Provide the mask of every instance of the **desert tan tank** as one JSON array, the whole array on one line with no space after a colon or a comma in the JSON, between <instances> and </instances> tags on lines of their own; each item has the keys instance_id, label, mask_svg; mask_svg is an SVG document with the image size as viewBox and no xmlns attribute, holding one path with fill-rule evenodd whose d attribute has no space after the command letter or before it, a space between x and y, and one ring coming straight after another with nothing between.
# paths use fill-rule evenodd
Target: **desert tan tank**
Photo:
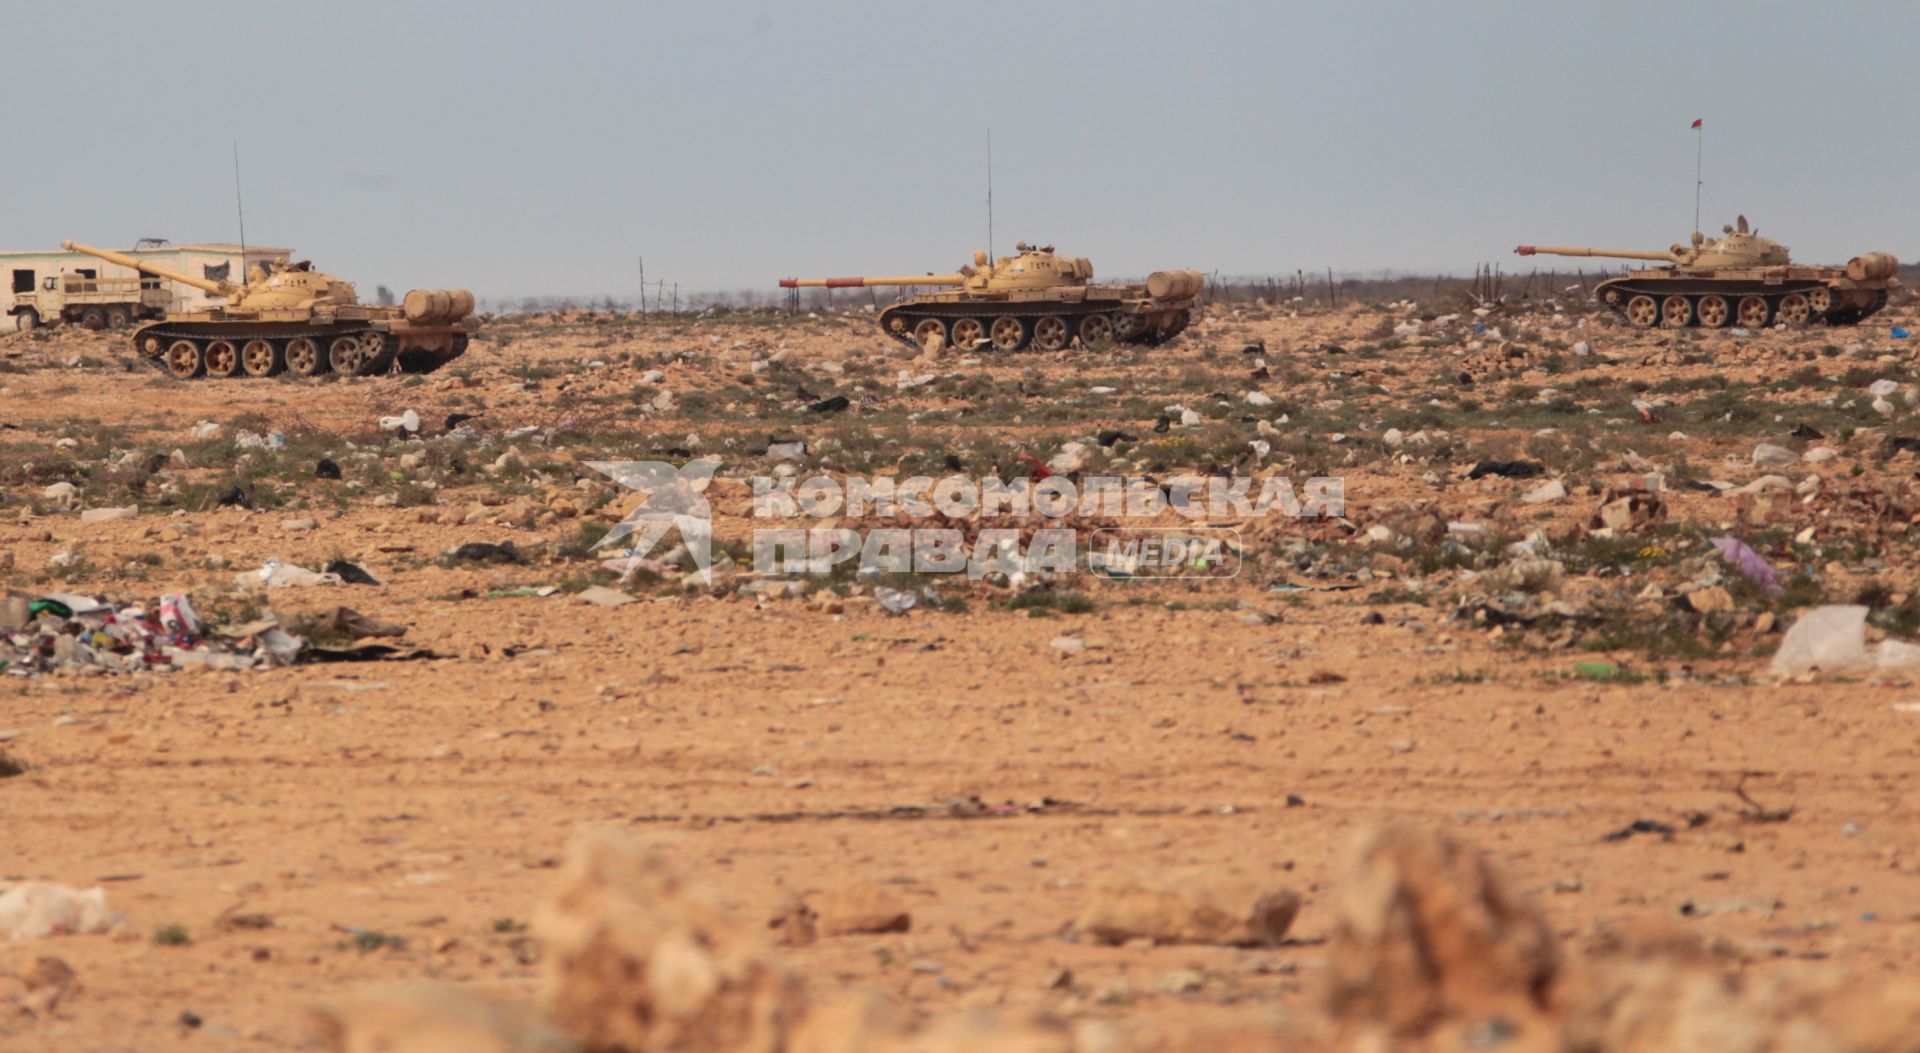
<instances>
[{"instance_id":1,"label":"desert tan tank","mask_svg":"<svg viewBox=\"0 0 1920 1053\"><path fill-rule=\"evenodd\" d=\"M1855 324L1885 307L1890 291L1899 288L1897 258L1879 251L1855 257L1844 267L1793 264L1786 246L1751 231L1743 215L1734 226L1723 227L1723 238L1710 241L1695 231L1690 245L1675 245L1663 252L1616 251L1570 246L1519 246L1515 253L1615 258L1664 262L1666 266L1634 270L1599 283L1594 296L1635 326L1725 326L1732 320L1747 328L1759 328L1776 321L1797 324L1819 320L1831 325Z\"/></svg>"},{"instance_id":2,"label":"desert tan tank","mask_svg":"<svg viewBox=\"0 0 1920 1053\"><path fill-rule=\"evenodd\" d=\"M278 261L270 266L256 266L244 284L195 278L119 253L68 241L62 247L227 298L226 306L167 314L163 319L140 326L131 335L136 352L180 379L262 377L286 371L303 377L333 373L363 375L390 372L428 373L465 353L474 328L468 320L476 304L467 290L413 290L398 307L360 304L353 284L311 268L311 263Z\"/></svg>"},{"instance_id":3,"label":"desert tan tank","mask_svg":"<svg viewBox=\"0 0 1920 1053\"><path fill-rule=\"evenodd\" d=\"M1188 325L1205 284L1201 273L1190 270L1155 271L1144 285L1094 285L1093 268L1088 259L1056 255L1053 246L1035 247L1022 242L1015 254L990 263L987 252L975 252L972 265L944 274L780 280L782 288L942 287L946 290L917 296L885 308L877 318L884 332L920 347L936 343L964 350L990 346L1003 352L1031 346L1050 351L1062 350L1075 340L1092 347L1112 342L1157 343L1172 338Z\"/></svg>"}]
</instances>

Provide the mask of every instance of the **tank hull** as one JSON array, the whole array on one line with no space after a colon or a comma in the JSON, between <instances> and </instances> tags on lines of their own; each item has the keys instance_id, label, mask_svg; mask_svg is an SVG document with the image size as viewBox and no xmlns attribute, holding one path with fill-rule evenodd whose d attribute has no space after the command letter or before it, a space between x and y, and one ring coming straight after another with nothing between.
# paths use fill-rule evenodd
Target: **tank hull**
<instances>
[{"instance_id":1,"label":"tank hull","mask_svg":"<svg viewBox=\"0 0 1920 1053\"><path fill-rule=\"evenodd\" d=\"M429 373L462 356L467 349L473 330L464 320L425 325L413 324L400 317L363 310L355 313L365 317L294 320L224 317L218 312L174 316L138 327L132 334L132 346L141 358L180 379L249 379L288 373L304 377L332 374L365 376L392 373Z\"/></svg>"},{"instance_id":2,"label":"tank hull","mask_svg":"<svg viewBox=\"0 0 1920 1053\"><path fill-rule=\"evenodd\" d=\"M885 308L877 319L884 333L923 348L937 332L944 345L961 350L1016 351L1029 348L1055 352L1075 344L1092 347L1113 343L1158 344L1178 334L1191 322L1198 296L1155 298L1142 286L1089 286L1071 289L989 294L960 290L915 297Z\"/></svg>"},{"instance_id":3,"label":"tank hull","mask_svg":"<svg viewBox=\"0 0 1920 1053\"><path fill-rule=\"evenodd\" d=\"M1601 282L1594 291L1595 299L1635 327L1740 326L1755 328L1779 321L1794 324L1854 325L1882 309L1899 281L1893 278L1856 280L1840 267L1787 266L1760 269L1690 272L1684 269L1639 270Z\"/></svg>"}]
</instances>

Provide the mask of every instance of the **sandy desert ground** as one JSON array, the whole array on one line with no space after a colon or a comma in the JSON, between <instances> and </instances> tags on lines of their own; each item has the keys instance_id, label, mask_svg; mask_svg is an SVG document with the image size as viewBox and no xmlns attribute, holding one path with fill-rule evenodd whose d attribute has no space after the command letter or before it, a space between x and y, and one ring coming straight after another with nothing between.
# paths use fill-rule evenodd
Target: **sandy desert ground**
<instances>
[{"instance_id":1,"label":"sandy desert ground","mask_svg":"<svg viewBox=\"0 0 1920 1053\"><path fill-rule=\"evenodd\" d=\"M764 937L812 992L881 991L928 1015L984 1009L1126 1024L1275 1018L1322 1036L1346 848L1361 831L1404 819L1485 850L1572 957L1649 926L1689 942L1742 984L1835 971L1869 984L1920 966L1920 667L1777 679L1768 662L1799 615L1821 604L1866 604L1870 640L1920 638L1920 416L1910 300L1851 330L1629 331L1571 298L1472 312L1460 301L1386 305L1220 304L1169 346L973 356L889 346L865 313L645 318L589 314L494 318L466 358L428 377L182 383L128 359L119 336L81 331L0 335L0 578L16 594L82 593L129 605L186 592L208 626L273 619L311 637L336 606L405 626L400 659L233 671L8 670L0 682L2 881L99 887L126 922L105 933L0 941L0 1045L9 1050L319 1049L303 1007L370 985L438 979L530 998L550 951L529 926L578 830L610 829L665 846L703 892ZM1336 475L1345 478L1345 517L1240 523L1245 565L1229 580L893 581L938 594L895 616L855 577L767 581L730 566L707 588L674 570L619 583L588 545L638 502L584 462L712 454L726 463L711 491L724 552L743 551L746 476L772 471L767 445L798 438L805 472L1025 476L1036 459L1063 473ZM1090 937L1075 921L1102 882L1194 871L1246 874L1301 897L1286 939L1261 947ZM910 913L908 930L796 939L772 920L854 888ZM234 578L272 558L315 570L346 559L381 582L240 592ZM1715 552L1718 536L1742 539L1778 576L1770 591ZM54 1006L28 984L49 956L74 974ZM509 541L512 562L459 560L457 545ZM1477 463L1519 460L1541 474L1468 478ZM609 608L579 599L590 586L623 588L636 602ZM378 424L408 409L424 422L413 438ZM131 507L136 515L82 522L84 510Z\"/></svg>"}]
</instances>

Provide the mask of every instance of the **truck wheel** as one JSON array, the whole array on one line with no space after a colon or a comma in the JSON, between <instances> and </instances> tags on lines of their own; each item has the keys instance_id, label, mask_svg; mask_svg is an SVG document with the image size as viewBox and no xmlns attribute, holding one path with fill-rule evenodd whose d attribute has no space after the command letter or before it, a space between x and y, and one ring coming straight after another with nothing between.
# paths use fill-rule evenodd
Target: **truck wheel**
<instances>
[{"instance_id":1,"label":"truck wheel","mask_svg":"<svg viewBox=\"0 0 1920 1053\"><path fill-rule=\"evenodd\" d=\"M97 331L105 328L107 322L106 313L97 307L89 307L82 312L79 323L88 330Z\"/></svg>"},{"instance_id":2,"label":"truck wheel","mask_svg":"<svg viewBox=\"0 0 1920 1053\"><path fill-rule=\"evenodd\" d=\"M107 309L106 316L106 325L112 329L123 329L131 322L131 314L127 308L120 306L112 306Z\"/></svg>"},{"instance_id":3,"label":"truck wheel","mask_svg":"<svg viewBox=\"0 0 1920 1053\"><path fill-rule=\"evenodd\" d=\"M15 330L24 332L38 328L40 324L40 318L36 310L28 308L19 312L15 317Z\"/></svg>"}]
</instances>

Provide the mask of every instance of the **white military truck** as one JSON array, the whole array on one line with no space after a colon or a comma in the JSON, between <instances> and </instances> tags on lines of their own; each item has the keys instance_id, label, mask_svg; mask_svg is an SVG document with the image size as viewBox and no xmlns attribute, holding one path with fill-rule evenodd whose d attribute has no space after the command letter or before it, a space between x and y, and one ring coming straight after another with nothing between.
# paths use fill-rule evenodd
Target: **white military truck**
<instances>
[{"instance_id":1,"label":"white military truck","mask_svg":"<svg viewBox=\"0 0 1920 1053\"><path fill-rule=\"evenodd\" d=\"M137 320L162 316L172 297L158 280L143 278L99 278L80 273L37 275L30 271L15 270L9 312L16 328L23 331L64 321L91 329L122 328Z\"/></svg>"}]
</instances>

